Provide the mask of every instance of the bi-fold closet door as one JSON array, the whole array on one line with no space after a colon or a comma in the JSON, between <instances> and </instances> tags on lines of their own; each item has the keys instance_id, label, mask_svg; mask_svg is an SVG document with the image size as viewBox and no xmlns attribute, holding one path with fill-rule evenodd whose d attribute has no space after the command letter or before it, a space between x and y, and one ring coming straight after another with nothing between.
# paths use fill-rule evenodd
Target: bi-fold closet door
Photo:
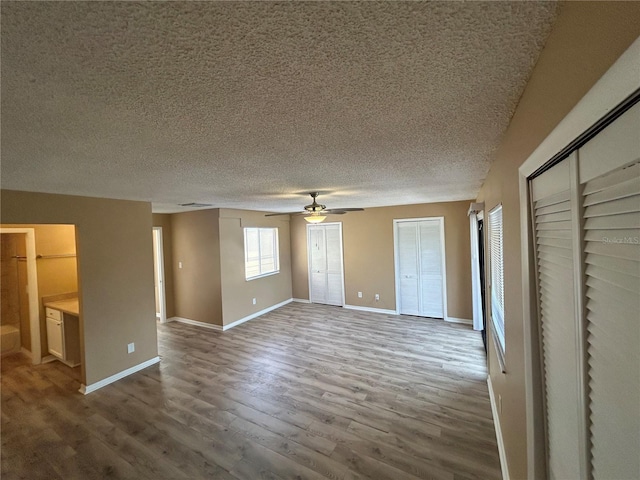
<instances>
[{"instance_id":1,"label":"bi-fold closet door","mask_svg":"<svg viewBox=\"0 0 640 480\"><path fill-rule=\"evenodd\" d=\"M341 222L316 225L307 225L310 302L340 306L344 306L344 284Z\"/></svg>"},{"instance_id":2,"label":"bi-fold closet door","mask_svg":"<svg viewBox=\"0 0 640 480\"><path fill-rule=\"evenodd\" d=\"M534 224L538 298L538 316L543 376L543 395L546 415L547 465L550 478L628 479L640 476L640 102L563 161L530 181L532 219Z\"/></svg>"},{"instance_id":3,"label":"bi-fold closet door","mask_svg":"<svg viewBox=\"0 0 640 480\"><path fill-rule=\"evenodd\" d=\"M400 314L440 318L445 318L444 255L444 224L442 218L427 218L412 220L394 220L395 234L397 309Z\"/></svg>"}]
</instances>

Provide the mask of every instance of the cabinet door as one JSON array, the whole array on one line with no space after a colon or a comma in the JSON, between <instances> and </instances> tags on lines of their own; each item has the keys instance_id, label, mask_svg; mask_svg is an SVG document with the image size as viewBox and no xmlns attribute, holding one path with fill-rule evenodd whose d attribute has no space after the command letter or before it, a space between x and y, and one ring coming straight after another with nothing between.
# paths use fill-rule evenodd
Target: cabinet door
<instances>
[{"instance_id":1,"label":"cabinet door","mask_svg":"<svg viewBox=\"0 0 640 480\"><path fill-rule=\"evenodd\" d=\"M63 325L62 321L53 318L47 317L46 322L47 334L48 352L59 358L64 358L63 331Z\"/></svg>"}]
</instances>

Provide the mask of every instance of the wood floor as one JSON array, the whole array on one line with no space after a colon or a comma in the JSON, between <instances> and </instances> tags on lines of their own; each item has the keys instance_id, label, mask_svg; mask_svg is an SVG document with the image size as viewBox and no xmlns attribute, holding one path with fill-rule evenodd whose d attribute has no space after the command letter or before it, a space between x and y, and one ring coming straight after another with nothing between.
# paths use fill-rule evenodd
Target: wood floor
<instances>
[{"instance_id":1,"label":"wood floor","mask_svg":"<svg viewBox=\"0 0 640 480\"><path fill-rule=\"evenodd\" d=\"M79 392L78 372L57 362L33 367L21 356L2 358L1 425L2 479L100 479L104 478L163 479L351 479L500 478L499 460L486 382L485 360L480 334L463 325L414 317L375 314L319 305L293 303L223 333L177 323L159 325L160 363L83 397Z\"/></svg>"}]
</instances>

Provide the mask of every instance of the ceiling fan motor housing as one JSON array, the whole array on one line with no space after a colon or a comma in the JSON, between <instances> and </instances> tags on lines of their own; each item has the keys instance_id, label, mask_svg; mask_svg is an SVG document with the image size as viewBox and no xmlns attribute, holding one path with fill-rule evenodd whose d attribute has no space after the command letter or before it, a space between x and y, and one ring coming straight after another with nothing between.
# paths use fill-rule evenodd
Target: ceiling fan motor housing
<instances>
[{"instance_id":1,"label":"ceiling fan motor housing","mask_svg":"<svg viewBox=\"0 0 640 480\"><path fill-rule=\"evenodd\" d=\"M305 210L312 213L319 212L320 212L326 209L325 205L318 204L316 201L316 197L318 196L318 192L310 193L310 194L313 200L312 204L308 205L304 207Z\"/></svg>"}]
</instances>

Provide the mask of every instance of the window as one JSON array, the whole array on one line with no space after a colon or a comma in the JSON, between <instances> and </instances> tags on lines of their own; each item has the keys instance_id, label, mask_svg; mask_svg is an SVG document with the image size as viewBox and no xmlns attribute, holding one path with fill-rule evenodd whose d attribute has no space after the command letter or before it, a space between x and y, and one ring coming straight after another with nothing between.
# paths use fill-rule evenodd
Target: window
<instances>
[{"instance_id":1,"label":"window","mask_svg":"<svg viewBox=\"0 0 640 480\"><path fill-rule=\"evenodd\" d=\"M244 228L245 271L245 275L247 280L277 273L279 272L279 261L278 228Z\"/></svg>"},{"instance_id":2,"label":"window","mask_svg":"<svg viewBox=\"0 0 640 480\"><path fill-rule=\"evenodd\" d=\"M503 245L503 228L502 205L499 205L489 212L489 247L490 269L491 303L491 312L493 336L499 347L500 360L504 366L505 339L504 316L504 268Z\"/></svg>"}]
</instances>

